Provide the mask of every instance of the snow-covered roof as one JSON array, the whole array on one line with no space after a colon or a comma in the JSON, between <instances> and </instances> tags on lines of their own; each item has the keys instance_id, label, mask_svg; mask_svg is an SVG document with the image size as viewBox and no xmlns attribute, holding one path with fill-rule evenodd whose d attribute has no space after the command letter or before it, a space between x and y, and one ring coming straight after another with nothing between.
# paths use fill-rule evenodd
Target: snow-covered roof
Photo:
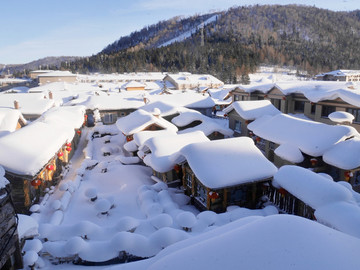
<instances>
[{"instance_id":1,"label":"snow-covered roof","mask_svg":"<svg viewBox=\"0 0 360 270\"><path fill-rule=\"evenodd\" d=\"M44 94L40 93L35 93L31 94L25 93L15 93L17 94L9 93L3 93L5 94L0 93L0 107L14 108L14 100L18 101L19 107L20 112L24 115L40 115L46 111L50 108L55 105L55 101L47 98L44 98Z\"/></svg>"},{"instance_id":2,"label":"snow-covered roof","mask_svg":"<svg viewBox=\"0 0 360 270\"><path fill-rule=\"evenodd\" d=\"M190 90L183 93L182 91L171 91L172 94L166 95L153 95L146 97L151 101L149 102L161 101L170 105L176 106L179 107L184 107L192 109L195 108L211 108L216 104L215 100L211 98L208 94L203 94L199 93Z\"/></svg>"},{"instance_id":3,"label":"snow-covered roof","mask_svg":"<svg viewBox=\"0 0 360 270\"><path fill-rule=\"evenodd\" d=\"M163 173L170 171L176 163L176 159L173 157L176 157L181 148L191 143L206 142L210 140L202 132L198 131L197 132L187 133L187 134L163 136L159 136L148 139L142 146L140 150L146 148L151 150L151 153L146 155L144 158L144 163L151 167L156 171Z\"/></svg>"},{"instance_id":4,"label":"snow-covered roof","mask_svg":"<svg viewBox=\"0 0 360 270\"><path fill-rule=\"evenodd\" d=\"M344 141L338 143L330 149L323 154L323 160L327 163L341 169L348 170L354 169L360 167L360 138L354 136L354 138Z\"/></svg>"},{"instance_id":5,"label":"snow-covered roof","mask_svg":"<svg viewBox=\"0 0 360 270\"><path fill-rule=\"evenodd\" d=\"M360 247L360 241L356 238L337 231L312 221L292 215L273 215L266 217L251 217L239 220L217 228L203 234L174 244L165 249L153 258L141 263L148 263L139 268L150 270L161 270L170 269L174 270L191 269L291 269L295 270L312 269L324 269L333 270L342 269L357 270L360 263L356 252ZM246 254L241 256L238 254Z\"/></svg>"},{"instance_id":6,"label":"snow-covered roof","mask_svg":"<svg viewBox=\"0 0 360 270\"><path fill-rule=\"evenodd\" d=\"M353 192L343 185L339 183L335 182L328 178L304 168L290 165L287 165L280 168L278 172L274 176L274 184L282 187L308 205L315 209L315 215L318 221L354 236L360 238L360 208L353 195Z\"/></svg>"},{"instance_id":7,"label":"snow-covered roof","mask_svg":"<svg viewBox=\"0 0 360 270\"><path fill-rule=\"evenodd\" d=\"M19 110L8 108L1 108L0 106L0 136L7 134L16 130L19 120L25 124L26 124L26 121Z\"/></svg>"},{"instance_id":8,"label":"snow-covered roof","mask_svg":"<svg viewBox=\"0 0 360 270\"><path fill-rule=\"evenodd\" d=\"M155 108L158 108L161 112L161 114L159 114L163 117L176 114L182 111L184 111L189 110L183 107L177 106L171 103L163 102L160 98L159 100L147 103L147 104L142 106L139 108L148 112L152 112Z\"/></svg>"},{"instance_id":9,"label":"snow-covered roof","mask_svg":"<svg viewBox=\"0 0 360 270\"><path fill-rule=\"evenodd\" d=\"M352 123L353 119L354 120L355 116L347 112L341 111L336 111L329 114L328 117L331 121L338 123L347 123L345 122Z\"/></svg>"},{"instance_id":10,"label":"snow-covered roof","mask_svg":"<svg viewBox=\"0 0 360 270\"><path fill-rule=\"evenodd\" d=\"M282 144L286 143L299 148L302 152L314 157L322 156L324 152L331 148L338 142L358 134L354 127L338 125L335 126L297 118L284 114L278 114L274 116L264 116L254 121L248 125L248 128L254 132L258 136L278 144Z\"/></svg>"},{"instance_id":11,"label":"snow-covered roof","mask_svg":"<svg viewBox=\"0 0 360 270\"><path fill-rule=\"evenodd\" d=\"M39 74L38 77L76 77L77 75L72 73L69 71L55 71L51 72L48 72Z\"/></svg>"},{"instance_id":12,"label":"snow-covered roof","mask_svg":"<svg viewBox=\"0 0 360 270\"><path fill-rule=\"evenodd\" d=\"M167 121L160 116L156 116L151 113L145 111L140 109L139 109L134 112L128 115L117 120L116 124L118 128L122 133L126 135L130 135L138 132L143 130L150 125L155 124L164 129L167 129L177 131L177 127L171 123Z\"/></svg>"},{"instance_id":13,"label":"snow-covered roof","mask_svg":"<svg viewBox=\"0 0 360 270\"><path fill-rule=\"evenodd\" d=\"M146 141L151 138L160 136L162 137L172 135L176 135L176 131L175 130L171 130L163 129L165 130L149 131L141 131L133 135L134 140L133 140L136 144L138 146L142 146L145 142Z\"/></svg>"},{"instance_id":14,"label":"snow-covered roof","mask_svg":"<svg viewBox=\"0 0 360 270\"><path fill-rule=\"evenodd\" d=\"M221 125L213 119L202 114L197 111L191 110L187 110L189 111L182 112L171 120L176 126L181 127L185 126L195 121L201 121L202 123L194 127L188 128L184 130L179 131L178 134L182 134L197 131L201 131L207 136L215 132L219 132L226 136L232 136L234 131L222 125Z\"/></svg>"},{"instance_id":15,"label":"snow-covered roof","mask_svg":"<svg viewBox=\"0 0 360 270\"><path fill-rule=\"evenodd\" d=\"M229 106L223 110L225 113L229 113L230 111L235 110L240 116L241 117L246 120L254 120L262 116L267 115L274 115L282 113L276 108L275 108L269 100L255 100L253 101L238 101L234 102Z\"/></svg>"},{"instance_id":16,"label":"snow-covered roof","mask_svg":"<svg viewBox=\"0 0 360 270\"><path fill-rule=\"evenodd\" d=\"M215 77L211 75L207 74L195 74L183 73L179 73L177 74L168 74L167 76L169 77L177 83L179 84L191 86L202 86L214 84L219 85L223 85L224 83Z\"/></svg>"},{"instance_id":17,"label":"snow-covered roof","mask_svg":"<svg viewBox=\"0 0 360 270\"><path fill-rule=\"evenodd\" d=\"M4 168L0 165L0 189L5 188L8 183L9 185L9 181L3 176L5 176L5 172Z\"/></svg>"},{"instance_id":18,"label":"snow-covered roof","mask_svg":"<svg viewBox=\"0 0 360 270\"><path fill-rule=\"evenodd\" d=\"M131 81L129 82L124 85L123 86L123 87L128 88L137 87L141 87L145 88L146 85L142 83L135 81Z\"/></svg>"},{"instance_id":19,"label":"snow-covered roof","mask_svg":"<svg viewBox=\"0 0 360 270\"><path fill-rule=\"evenodd\" d=\"M41 117L41 118L14 132L0 138L0 163L8 172L32 178L42 169L67 141L71 141L75 133L74 128L78 128L84 120L84 107L70 107L68 108L55 108Z\"/></svg>"},{"instance_id":20,"label":"snow-covered roof","mask_svg":"<svg viewBox=\"0 0 360 270\"><path fill-rule=\"evenodd\" d=\"M183 148L180 153L187 161L198 179L207 187L215 189L222 188L260 181L271 177L276 173L277 169L271 162L266 159L258 148L254 144L253 139L246 137L233 138L199 143L191 144Z\"/></svg>"},{"instance_id":21,"label":"snow-covered roof","mask_svg":"<svg viewBox=\"0 0 360 270\"><path fill-rule=\"evenodd\" d=\"M320 74L316 75L316 77L321 77L327 75L329 75L337 77L341 77L355 75L360 75L360 70L347 70L339 69L341 70L336 70Z\"/></svg>"},{"instance_id":22,"label":"snow-covered roof","mask_svg":"<svg viewBox=\"0 0 360 270\"><path fill-rule=\"evenodd\" d=\"M303 81L299 82L277 82L276 87L286 95L294 93L298 93L302 94L309 100L314 103L325 100L334 100L338 98L349 104L360 107L360 86L351 82L342 82L320 81Z\"/></svg>"},{"instance_id":23,"label":"snow-covered roof","mask_svg":"<svg viewBox=\"0 0 360 270\"><path fill-rule=\"evenodd\" d=\"M163 80L163 79L166 75L166 73L154 72L148 72L144 73L133 73L111 74L89 74L91 75L79 74L78 76L78 80L83 81L92 81L107 82L128 81L136 80L137 81L154 81Z\"/></svg>"},{"instance_id":24,"label":"snow-covered roof","mask_svg":"<svg viewBox=\"0 0 360 270\"><path fill-rule=\"evenodd\" d=\"M117 110L132 109L136 109L142 106L143 106L144 102L142 98L141 97L137 97L127 98L123 96L121 92L120 94L100 95L95 95L89 96L87 100L81 104L85 105L88 108L92 110L99 109L100 111L105 110Z\"/></svg>"}]
</instances>

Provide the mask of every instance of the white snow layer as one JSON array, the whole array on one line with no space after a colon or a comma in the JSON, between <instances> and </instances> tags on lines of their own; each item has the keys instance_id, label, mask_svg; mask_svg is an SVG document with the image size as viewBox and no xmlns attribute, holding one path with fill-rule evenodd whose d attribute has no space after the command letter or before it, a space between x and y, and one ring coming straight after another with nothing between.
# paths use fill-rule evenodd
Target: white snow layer
<instances>
[{"instance_id":1,"label":"white snow layer","mask_svg":"<svg viewBox=\"0 0 360 270\"><path fill-rule=\"evenodd\" d=\"M272 115L270 116L276 115L281 113L280 111L273 106L269 100L256 100L254 101L238 101L234 102L229 106L226 109L222 110L226 113L229 113L230 111L235 110L240 116L241 117L246 120L254 120L262 116L267 115Z\"/></svg>"},{"instance_id":2,"label":"white snow layer","mask_svg":"<svg viewBox=\"0 0 360 270\"><path fill-rule=\"evenodd\" d=\"M187 161L198 179L207 187L215 189L228 187L248 183L259 181L272 177L276 173L277 169L271 162L267 160L256 146L251 138L245 137L237 137L228 139L191 144L184 147L180 153Z\"/></svg>"},{"instance_id":3,"label":"white snow layer","mask_svg":"<svg viewBox=\"0 0 360 270\"><path fill-rule=\"evenodd\" d=\"M358 134L356 130L352 127L339 125L335 126L297 118L284 114L278 114L274 116L264 116L254 121L248 125L248 128L254 132L257 136L276 143L280 145L286 143L298 146L302 152L314 157L322 156L326 151L338 142Z\"/></svg>"}]
</instances>

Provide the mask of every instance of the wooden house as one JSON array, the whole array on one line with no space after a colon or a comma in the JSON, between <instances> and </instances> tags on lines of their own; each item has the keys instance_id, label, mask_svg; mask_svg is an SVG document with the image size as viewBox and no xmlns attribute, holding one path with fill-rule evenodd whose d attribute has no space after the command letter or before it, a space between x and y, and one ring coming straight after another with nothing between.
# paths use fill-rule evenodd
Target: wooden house
<instances>
[{"instance_id":1,"label":"wooden house","mask_svg":"<svg viewBox=\"0 0 360 270\"><path fill-rule=\"evenodd\" d=\"M205 142L210 140L202 132L198 131L194 132L177 135L174 132L173 136L169 134L165 136L161 135L150 138L143 143L139 149L138 156L143 159L144 163L153 169L153 174L159 182L160 181L170 184L177 181L177 185L181 185L182 174L182 170L180 165L176 163L174 157L179 153L180 149L187 145L192 143Z\"/></svg>"},{"instance_id":2,"label":"wooden house","mask_svg":"<svg viewBox=\"0 0 360 270\"><path fill-rule=\"evenodd\" d=\"M126 138L127 142L133 140L133 135L138 132L147 130L151 131L162 130L167 129L177 131L176 126L162 118L160 115L161 113L159 109L155 109L152 113L147 112L141 109L139 109L134 112L128 115L117 120L116 125Z\"/></svg>"},{"instance_id":3,"label":"wooden house","mask_svg":"<svg viewBox=\"0 0 360 270\"><path fill-rule=\"evenodd\" d=\"M52 72L48 72L40 74L37 75L37 77L39 85L42 85L54 82L67 82L71 83L76 82L77 78L77 74L73 74L69 71L54 71Z\"/></svg>"},{"instance_id":4,"label":"wooden house","mask_svg":"<svg viewBox=\"0 0 360 270\"><path fill-rule=\"evenodd\" d=\"M177 161L183 161L183 187L186 194L192 197L192 202L201 210L212 210L218 212L224 212L229 205L237 205L250 208L255 208L260 198L263 194L263 184L269 182L278 169L265 158L250 138L246 137L233 138L199 143L188 144L180 151L180 155Z\"/></svg>"},{"instance_id":5,"label":"wooden house","mask_svg":"<svg viewBox=\"0 0 360 270\"><path fill-rule=\"evenodd\" d=\"M221 88L224 84L224 83L218 79L211 75L206 74L206 75L195 74L185 73L180 73L178 74L167 74L163 80L172 84L177 90L190 89L196 89L200 87Z\"/></svg>"},{"instance_id":6,"label":"wooden house","mask_svg":"<svg viewBox=\"0 0 360 270\"><path fill-rule=\"evenodd\" d=\"M352 187L355 191L360 192L360 161L359 157L360 145L360 139L357 137L355 137L338 143L333 147L325 152L322 159L328 165L327 173L332 176L335 181L345 181L351 184Z\"/></svg>"},{"instance_id":7,"label":"wooden house","mask_svg":"<svg viewBox=\"0 0 360 270\"><path fill-rule=\"evenodd\" d=\"M144 91L146 86L145 84L135 81L131 81L127 83L123 86L125 87L126 91Z\"/></svg>"},{"instance_id":8,"label":"wooden house","mask_svg":"<svg viewBox=\"0 0 360 270\"><path fill-rule=\"evenodd\" d=\"M359 228L360 224L359 215L360 217L360 208L356 202L357 198L356 193L350 188L348 183L342 182L334 182L332 178L326 174L320 174L304 168L296 166L284 166L274 175L273 186L273 190L267 194L269 199L278 207L281 212L298 215L310 219L316 220L320 223L356 237L360 236Z\"/></svg>"},{"instance_id":9,"label":"wooden house","mask_svg":"<svg viewBox=\"0 0 360 270\"><path fill-rule=\"evenodd\" d=\"M90 96L84 104L87 108L87 115L94 115L97 110L103 124L107 125L114 124L120 118L128 115L143 105L144 105L143 98L127 98L120 94L108 94L96 95Z\"/></svg>"},{"instance_id":10,"label":"wooden house","mask_svg":"<svg viewBox=\"0 0 360 270\"><path fill-rule=\"evenodd\" d=\"M22 213L27 213L31 205L39 200L43 195L45 189L58 183L62 178L62 174L63 168L71 158L78 144L81 133L81 128L84 122L84 115L85 109L81 106L54 108L37 120L23 128L0 138L0 147L3 151L0 152L0 163L5 169L7 178L10 182L13 197L17 212Z\"/></svg>"},{"instance_id":11,"label":"wooden house","mask_svg":"<svg viewBox=\"0 0 360 270\"><path fill-rule=\"evenodd\" d=\"M0 136L3 136L7 134L15 131L25 126L27 122L19 110L8 108L1 108L0 106Z\"/></svg>"},{"instance_id":12,"label":"wooden house","mask_svg":"<svg viewBox=\"0 0 360 270\"><path fill-rule=\"evenodd\" d=\"M227 114L229 121L229 128L234 130L234 136L249 136L249 131L247 127L252 121L265 115L275 115L281 112L273 106L270 101L264 100L255 100L253 101L234 101L231 105L227 107L223 112Z\"/></svg>"},{"instance_id":13,"label":"wooden house","mask_svg":"<svg viewBox=\"0 0 360 270\"><path fill-rule=\"evenodd\" d=\"M360 81L360 70L334 70L336 71L332 71L316 75L315 78L316 80L325 81L347 81L345 82L352 81Z\"/></svg>"},{"instance_id":14,"label":"wooden house","mask_svg":"<svg viewBox=\"0 0 360 270\"><path fill-rule=\"evenodd\" d=\"M0 165L0 232L0 245L1 249L0 260L0 269L19 269L23 267L21 251L17 227L18 221L12 201L10 191L11 189L8 181L4 177L4 170Z\"/></svg>"}]
</instances>

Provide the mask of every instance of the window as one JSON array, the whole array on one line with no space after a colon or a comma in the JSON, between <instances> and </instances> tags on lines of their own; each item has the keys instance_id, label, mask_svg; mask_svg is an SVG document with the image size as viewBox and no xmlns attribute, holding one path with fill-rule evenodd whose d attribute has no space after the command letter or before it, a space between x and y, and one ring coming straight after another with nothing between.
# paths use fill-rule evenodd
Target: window
<instances>
[{"instance_id":1,"label":"window","mask_svg":"<svg viewBox=\"0 0 360 270\"><path fill-rule=\"evenodd\" d=\"M196 197L202 204L206 204L207 194L207 192L205 188L201 184L197 184L196 191Z\"/></svg>"},{"instance_id":2,"label":"window","mask_svg":"<svg viewBox=\"0 0 360 270\"><path fill-rule=\"evenodd\" d=\"M241 122L237 120L235 120L234 130L238 132L239 133L241 133Z\"/></svg>"},{"instance_id":3,"label":"window","mask_svg":"<svg viewBox=\"0 0 360 270\"><path fill-rule=\"evenodd\" d=\"M336 108L333 106L326 106L324 105L322 106L321 117L323 117L327 118L330 113L331 115L331 113L336 111Z\"/></svg>"},{"instance_id":4,"label":"window","mask_svg":"<svg viewBox=\"0 0 360 270\"><path fill-rule=\"evenodd\" d=\"M115 123L116 119L116 116L115 115L110 113L106 113L105 115L104 113L103 123L106 124L111 124Z\"/></svg>"},{"instance_id":5,"label":"window","mask_svg":"<svg viewBox=\"0 0 360 270\"><path fill-rule=\"evenodd\" d=\"M295 101L294 106L294 110L297 112L304 112L305 101Z\"/></svg>"},{"instance_id":6,"label":"window","mask_svg":"<svg viewBox=\"0 0 360 270\"><path fill-rule=\"evenodd\" d=\"M239 95L236 95L235 93L234 97L234 101L239 101L240 100Z\"/></svg>"},{"instance_id":7,"label":"window","mask_svg":"<svg viewBox=\"0 0 360 270\"><path fill-rule=\"evenodd\" d=\"M351 114L355 117L353 121L353 122L358 123L360 123L360 109L352 109L348 108L346 111Z\"/></svg>"},{"instance_id":8,"label":"window","mask_svg":"<svg viewBox=\"0 0 360 270\"><path fill-rule=\"evenodd\" d=\"M271 98L270 100L271 102L274 106L275 107L279 110L281 110L281 101L282 100L278 99Z\"/></svg>"},{"instance_id":9,"label":"window","mask_svg":"<svg viewBox=\"0 0 360 270\"><path fill-rule=\"evenodd\" d=\"M192 175L190 173L186 172L186 177L185 175L186 183L187 187L192 188Z\"/></svg>"}]
</instances>

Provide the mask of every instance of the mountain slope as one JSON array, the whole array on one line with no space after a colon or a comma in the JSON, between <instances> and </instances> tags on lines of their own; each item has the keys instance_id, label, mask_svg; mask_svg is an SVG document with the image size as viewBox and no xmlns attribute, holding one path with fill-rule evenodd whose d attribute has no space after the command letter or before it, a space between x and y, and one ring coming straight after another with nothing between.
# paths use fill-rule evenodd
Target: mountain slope
<instances>
[{"instance_id":1,"label":"mountain slope","mask_svg":"<svg viewBox=\"0 0 360 270\"><path fill-rule=\"evenodd\" d=\"M267 64L288 65L306 70L311 74L340 68L351 69L360 69L360 11L346 12L337 12L308 6L290 5L284 6L274 5L235 7L223 12L190 17L186 19L174 18L143 29L119 40L105 48L102 52L88 59L74 62L71 66L72 70L85 71L118 72L149 71L186 71L198 73L210 73L229 83L240 82L248 72L252 72L260 64ZM200 24L209 20L202 30Z\"/></svg>"}]
</instances>

